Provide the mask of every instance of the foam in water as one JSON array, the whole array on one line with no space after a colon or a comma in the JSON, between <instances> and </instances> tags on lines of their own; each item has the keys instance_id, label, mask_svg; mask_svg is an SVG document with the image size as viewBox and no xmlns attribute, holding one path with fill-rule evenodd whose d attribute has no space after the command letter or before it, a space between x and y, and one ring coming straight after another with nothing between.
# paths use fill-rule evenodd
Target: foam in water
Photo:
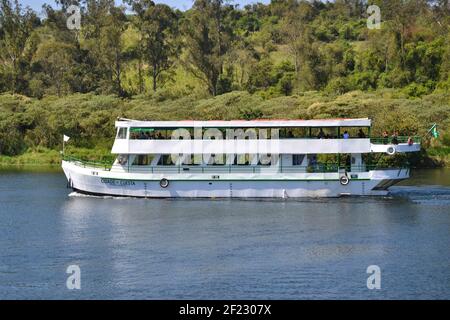
<instances>
[{"instance_id":1,"label":"foam in water","mask_svg":"<svg viewBox=\"0 0 450 320\"><path fill-rule=\"evenodd\" d=\"M124 199L124 197L105 196L94 195L90 195L77 192L73 192L68 195L68 196L72 198L89 198L106 199Z\"/></svg>"}]
</instances>

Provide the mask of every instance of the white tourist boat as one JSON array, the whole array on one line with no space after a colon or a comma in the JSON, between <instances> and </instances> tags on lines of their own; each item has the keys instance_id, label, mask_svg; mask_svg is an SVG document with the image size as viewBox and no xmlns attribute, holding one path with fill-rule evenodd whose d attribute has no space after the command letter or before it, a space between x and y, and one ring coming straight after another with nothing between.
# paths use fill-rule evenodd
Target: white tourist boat
<instances>
[{"instance_id":1,"label":"white tourist boat","mask_svg":"<svg viewBox=\"0 0 450 320\"><path fill-rule=\"evenodd\" d=\"M360 196L380 196L387 195L391 186L402 180L409 178L410 171L409 167L387 168L380 165L380 158L392 156L398 153L420 152L421 145L418 137L371 138L371 119L283 120L231 121L141 121L120 119L116 122L117 134L112 150L117 159L112 164L101 164L80 160L65 156L62 165L70 187L79 192L88 194L153 198L282 198Z\"/></svg>"}]
</instances>

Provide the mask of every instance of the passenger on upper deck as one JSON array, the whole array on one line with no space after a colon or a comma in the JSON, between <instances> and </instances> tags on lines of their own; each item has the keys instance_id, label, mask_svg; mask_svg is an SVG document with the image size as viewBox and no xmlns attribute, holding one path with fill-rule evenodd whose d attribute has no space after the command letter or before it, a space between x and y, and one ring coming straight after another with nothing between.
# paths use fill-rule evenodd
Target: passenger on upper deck
<instances>
[{"instance_id":1,"label":"passenger on upper deck","mask_svg":"<svg viewBox=\"0 0 450 320\"><path fill-rule=\"evenodd\" d=\"M347 132L349 131L345 131L343 135L343 139L349 139L350 137L349 133Z\"/></svg>"},{"instance_id":2,"label":"passenger on upper deck","mask_svg":"<svg viewBox=\"0 0 450 320\"><path fill-rule=\"evenodd\" d=\"M388 138L389 136L387 131L384 131L383 134L383 142L384 144L388 144Z\"/></svg>"},{"instance_id":3,"label":"passenger on upper deck","mask_svg":"<svg viewBox=\"0 0 450 320\"><path fill-rule=\"evenodd\" d=\"M319 139L324 139L325 137L325 133L324 133L322 128L321 128L319 133L317 137Z\"/></svg>"},{"instance_id":4,"label":"passenger on upper deck","mask_svg":"<svg viewBox=\"0 0 450 320\"><path fill-rule=\"evenodd\" d=\"M398 137L398 132L396 131L395 130L392 136L392 144L397 145L399 144Z\"/></svg>"},{"instance_id":5,"label":"passenger on upper deck","mask_svg":"<svg viewBox=\"0 0 450 320\"><path fill-rule=\"evenodd\" d=\"M358 138L362 139L366 138L366 136L361 128L360 130L359 128L358 137Z\"/></svg>"}]
</instances>

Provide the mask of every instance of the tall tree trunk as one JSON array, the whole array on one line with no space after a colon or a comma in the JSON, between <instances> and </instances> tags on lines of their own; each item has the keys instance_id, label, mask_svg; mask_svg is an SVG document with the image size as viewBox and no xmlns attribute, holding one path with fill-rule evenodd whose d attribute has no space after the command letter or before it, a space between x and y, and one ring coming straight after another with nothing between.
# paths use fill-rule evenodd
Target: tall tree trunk
<instances>
[{"instance_id":1,"label":"tall tree trunk","mask_svg":"<svg viewBox=\"0 0 450 320\"><path fill-rule=\"evenodd\" d=\"M118 94L120 97L123 96L123 90L121 84L121 67L120 58L120 54L117 50L116 52L116 83L118 91Z\"/></svg>"},{"instance_id":2,"label":"tall tree trunk","mask_svg":"<svg viewBox=\"0 0 450 320\"><path fill-rule=\"evenodd\" d=\"M153 80L153 91L156 92L157 88L157 78L158 74L157 71L157 67L154 63L153 68L152 76Z\"/></svg>"},{"instance_id":3,"label":"tall tree trunk","mask_svg":"<svg viewBox=\"0 0 450 320\"><path fill-rule=\"evenodd\" d=\"M141 95L143 93L144 89L144 84L142 70L142 58L141 54L139 54L138 67L138 91Z\"/></svg>"}]
</instances>

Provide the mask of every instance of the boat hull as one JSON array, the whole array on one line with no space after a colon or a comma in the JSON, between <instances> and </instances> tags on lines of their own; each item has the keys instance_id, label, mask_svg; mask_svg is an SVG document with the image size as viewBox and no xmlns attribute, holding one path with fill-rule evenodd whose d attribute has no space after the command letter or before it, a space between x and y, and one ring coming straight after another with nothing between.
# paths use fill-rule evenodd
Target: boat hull
<instances>
[{"instance_id":1,"label":"boat hull","mask_svg":"<svg viewBox=\"0 0 450 320\"><path fill-rule=\"evenodd\" d=\"M209 176L173 175L160 175L116 173L89 168L82 168L70 162L63 162L63 168L68 180L68 186L77 191L88 194L124 197L155 198L322 198L348 196L384 196L388 194L388 187L409 177L409 170L374 171L355 179L351 179L347 186L340 183L338 173L317 176L312 174L305 176L296 175L284 176L275 175L239 177L235 178L226 175L218 176L214 179ZM167 179L169 186L161 187L161 179Z\"/></svg>"}]
</instances>

